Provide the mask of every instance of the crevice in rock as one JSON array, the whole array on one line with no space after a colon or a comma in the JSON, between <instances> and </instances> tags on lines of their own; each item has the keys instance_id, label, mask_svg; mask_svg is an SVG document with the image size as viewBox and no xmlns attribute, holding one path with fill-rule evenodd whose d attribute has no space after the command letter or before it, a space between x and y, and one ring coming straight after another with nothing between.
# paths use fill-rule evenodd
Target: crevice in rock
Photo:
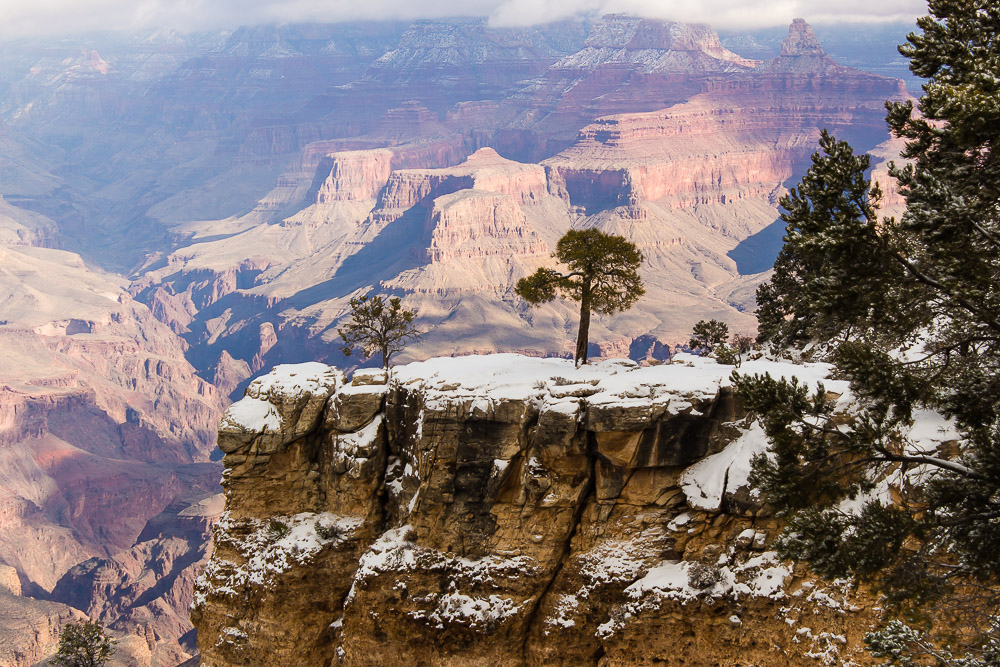
<instances>
[{"instance_id":1,"label":"crevice in rock","mask_svg":"<svg viewBox=\"0 0 1000 667\"><path fill-rule=\"evenodd\" d=\"M592 499L596 501L596 464L598 455L596 437L593 431L585 431L587 440L586 450L589 466L589 475L587 486L579 504L575 509L572 525L563 544L561 553L550 578L546 583L527 618L521 648L522 664L528 664L528 650L532 632L543 602L560 575L568 559L572 546L572 542L580 525L583 515Z\"/></svg>"},{"instance_id":2,"label":"crevice in rock","mask_svg":"<svg viewBox=\"0 0 1000 667\"><path fill-rule=\"evenodd\" d=\"M382 431L382 444L384 461L379 470L378 486L379 490L378 506L380 510L379 525L374 527L376 531L376 535L380 535L385 532L388 518L390 514L390 494L385 482L388 474L388 468L392 459L390 443L390 429L388 425L389 407L389 391L383 397L380 409L372 419L378 419L380 415L385 421L385 426ZM343 609L343 600L340 607Z\"/></svg>"}]
</instances>

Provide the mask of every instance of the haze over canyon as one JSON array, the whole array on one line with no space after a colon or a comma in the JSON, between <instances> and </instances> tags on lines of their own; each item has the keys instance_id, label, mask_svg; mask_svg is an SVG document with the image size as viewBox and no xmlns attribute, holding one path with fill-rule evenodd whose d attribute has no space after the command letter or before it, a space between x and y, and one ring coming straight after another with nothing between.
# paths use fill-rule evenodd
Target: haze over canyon
<instances>
[{"instance_id":1,"label":"haze over canyon","mask_svg":"<svg viewBox=\"0 0 1000 667\"><path fill-rule=\"evenodd\" d=\"M279 363L314 361L350 368L336 341L352 297L373 292L395 295L416 312L424 337L399 355L399 362L470 353L517 352L533 356L571 356L577 312L564 302L531 309L512 290L518 279L551 264L556 241L569 229L594 228L628 237L643 253L647 295L629 312L591 324L592 356L662 359L685 344L695 321L715 317L739 332L754 333L753 296L779 246L777 199L804 173L823 127L872 155L887 214L902 206L885 169L901 148L886 132L884 101L909 98L905 67L886 55L905 29L874 28L863 46L849 29L828 29L839 58L829 56L809 24L797 18L787 30L717 33L711 27L618 15L499 29L478 18L252 27L229 32L126 34L11 42L0 48L0 354L0 664L30 665L52 653L62 623L85 612L130 635L120 648L146 664L175 665L196 651L188 615L196 567L208 559L210 526L221 510L215 428L225 408L259 372Z\"/></svg>"}]
</instances>

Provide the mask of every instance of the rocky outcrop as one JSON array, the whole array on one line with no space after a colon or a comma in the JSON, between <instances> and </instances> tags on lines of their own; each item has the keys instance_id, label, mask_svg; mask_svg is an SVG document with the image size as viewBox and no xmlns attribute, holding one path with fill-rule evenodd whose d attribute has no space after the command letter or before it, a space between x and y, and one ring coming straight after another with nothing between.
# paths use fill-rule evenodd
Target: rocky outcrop
<instances>
[{"instance_id":1,"label":"rocky outcrop","mask_svg":"<svg viewBox=\"0 0 1000 667\"><path fill-rule=\"evenodd\" d=\"M53 220L42 215L11 205L0 195L0 244L7 245L22 245L48 247L59 247L59 237L57 225Z\"/></svg>"},{"instance_id":2,"label":"rocky outcrop","mask_svg":"<svg viewBox=\"0 0 1000 667\"><path fill-rule=\"evenodd\" d=\"M427 257L433 263L459 259L468 259L500 255L534 255L548 253L548 245L531 228L517 201L508 195L471 189L442 196L436 199L427 216L425 232L430 238L427 248Z\"/></svg>"},{"instance_id":3,"label":"rocky outcrop","mask_svg":"<svg viewBox=\"0 0 1000 667\"><path fill-rule=\"evenodd\" d=\"M84 616L81 612L66 605L12 594L0 586L0 664L11 667L29 667L41 663L57 651L61 629L65 624L81 620Z\"/></svg>"},{"instance_id":4,"label":"rocky outcrop","mask_svg":"<svg viewBox=\"0 0 1000 667\"><path fill-rule=\"evenodd\" d=\"M320 163L317 174L327 173L317 193L316 202L320 204L340 200L352 201L374 199L390 177L393 154L390 150L375 150L332 153Z\"/></svg>"},{"instance_id":5,"label":"rocky outcrop","mask_svg":"<svg viewBox=\"0 0 1000 667\"><path fill-rule=\"evenodd\" d=\"M545 170L538 165L521 163L502 158L492 148L483 148L471 155L459 166L439 169L401 169L392 173L376 207L376 213L381 209L409 209L416 205L446 194L464 189L475 189L503 194L511 197L520 203L526 203L544 196L547 192Z\"/></svg>"},{"instance_id":6,"label":"rocky outcrop","mask_svg":"<svg viewBox=\"0 0 1000 667\"><path fill-rule=\"evenodd\" d=\"M706 82L719 78L725 80L749 71L759 64L729 51L722 46L717 35L710 27L623 15L607 15L593 23L583 48L554 62L543 75L529 81L513 97L525 110L514 125L525 132L527 136L504 135L512 153L537 160L551 155L571 142L578 129L600 117L625 112L651 111L686 101L703 90ZM558 146L543 152L537 149Z\"/></svg>"},{"instance_id":7,"label":"rocky outcrop","mask_svg":"<svg viewBox=\"0 0 1000 667\"><path fill-rule=\"evenodd\" d=\"M705 91L680 104L659 111L613 115L601 118L582 129L574 146L545 161L556 190L564 193L574 203L593 209L667 199L673 209L769 198L785 181L793 177L814 149L819 129L852 135L862 146L875 147L871 137L884 136L884 101L906 97L902 82L841 66L825 55L809 24L796 18L779 57L753 71L707 82Z\"/></svg>"},{"instance_id":8,"label":"rocky outcrop","mask_svg":"<svg viewBox=\"0 0 1000 667\"><path fill-rule=\"evenodd\" d=\"M696 25L617 14L602 17L594 24L581 51L561 59L551 66L550 70L576 70L582 72L612 65L622 66L645 73L661 73L700 74L708 72L726 72L741 71L759 65L758 61L748 60L724 48L714 30L706 25Z\"/></svg>"},{"instance_id":9,"label":"rocky outcrop","mask_svg":"<svg viewBox=\"0 0 1000 667\"><path fill-rule=\"evenodd\" d=\"M789 35L781 44L780 57L815 56L821 56L826 55L812 28L801 18L795 18L789 28Z\"/></svg>"},{"instance_id":10,"label":"rocky outcrop","mask_svg":"<svg viewBox=\"0 0 1000 667\"><path fill-rule=\"evenodd\" d=\"M216 527L216 551L197 583L193 613L204 665L301 664L654 664L681 656L691 665L746 664L814 664L815 658L864 662L862 635L876 618L863 594L813 577L805 569L781 562L767 547L780 524L746 486L750 458L767 444L761 429L746 422L726 382L731 368L682 354L671 364L643 368L624 360L579 368L559 360L496 355L435 360L394 368L391 378L359 372L346 384L335 369L315 365L282 367L249 386L248 397L233 405L223 423L226 512ZM828 367L749 361L742 370L796 376L811 385L822 379ZM846 383L826 380L828 391L843 391Z\"/></svg>"}]
</instances>

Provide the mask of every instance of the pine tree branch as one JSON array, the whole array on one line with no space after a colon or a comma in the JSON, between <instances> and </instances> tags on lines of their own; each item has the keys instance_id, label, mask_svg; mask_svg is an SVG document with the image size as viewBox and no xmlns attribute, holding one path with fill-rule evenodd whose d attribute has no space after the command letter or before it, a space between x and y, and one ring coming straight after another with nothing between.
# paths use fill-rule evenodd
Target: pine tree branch
<instances>
[{"instance_id":1,"label":"pine tree branch","mask_svg":"<svg viewBox=\"0 0 1000 667\"><path fill-rule=\"evenodd\" d=\"M973 228L980 232L986 239L990 241L995 245L1000 245L1000 237L992 233L980 225L977 221L973 220L969 220L969 221Z\"/></svg>"},{"instance_id":2,"label":"pine tree branch","mask_svg":"<svg viewBox=\"0 0 1000 667\"><path fill-rule=\"evenodd\" d=\"M940 525L944 527L953 527L965 524L982 521L987 521L1000 518L1000 510L996 510L991 512L987 512L965 515L961 517L957 517L950 519L943 519L939 521Z\"/></svg>"},{"instance_id":3,"label":"pine tree branch","mask_svg":"<svg viewBox=\"0 0 1000 667\"><path fill-rule=\"evenodd\" d=\"M1000 332L1000 322L974 305L966 299L953 293L947 286L935 279L923 273L908 260L894 251L890 251L890 256L907 270L913 278L925 285L941 292L954 301L985 324L995 331Z\"/></svg>"},{"instance_id":4,"label":"pine tree branch","mask_svg":"<svg viewBox=\"0 0 1000 667\"><path fill-rule=\"evenodd\" d=\"M871 457L871 461L897 462L930 465L956 473L968 478L984 480L985 476L972 468L956 462L941 458L923 455L892 454L887 452L880 457Z\"/></svg>"}]
</instances>

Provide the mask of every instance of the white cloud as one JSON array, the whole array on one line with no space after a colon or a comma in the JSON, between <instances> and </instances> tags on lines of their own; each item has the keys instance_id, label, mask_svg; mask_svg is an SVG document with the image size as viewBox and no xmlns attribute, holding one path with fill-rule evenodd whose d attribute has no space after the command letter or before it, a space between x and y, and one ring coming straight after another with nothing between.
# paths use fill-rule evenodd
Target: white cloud
<instances>
[{"instance_id":1,"label":"white cloud","mask_svg":"<svg viewBox=\"0 0 1000 667\"><path fill-rule=\"evenodd\" d=\"M794 18L802 17L814 23L842 21L911 21L927 12L924 0L883 0L875 4L868 0L836 0L819 3L812 0L769 0L765 1L725 0L703 0L697 3L686 0L549 0L543 3L536 0L504 0L491 15L493 25L526 25L563 18L579 13L599 14L621 13L686 22L707 23L717 28L756 28L787 24Z\"/></svg>"},{"instance_id":2,"label":"white cloud","mask_svg":"<svg viewBox=\"0 0 1000 667\"><path fill-rule=\"evenodd\" d=\"M409 19L464 15L489 16L493 25L528 25L583 14L593 15L621 12L656 18L709 23L718 28L752 28L783 24L798 16L817 23L841 20L868 21L899 20L909 21L927 12L924 0L883 0L875 4L869 0L735 0L549 0L429 0L420 3L409 0L190 0L22 0L0 0L0 33L8 37L20 35L72 33L100 30L171 28L186 30L233 28L244 25L306 21L333 22L360 19Z\"/></svg>"}]
</instances>

